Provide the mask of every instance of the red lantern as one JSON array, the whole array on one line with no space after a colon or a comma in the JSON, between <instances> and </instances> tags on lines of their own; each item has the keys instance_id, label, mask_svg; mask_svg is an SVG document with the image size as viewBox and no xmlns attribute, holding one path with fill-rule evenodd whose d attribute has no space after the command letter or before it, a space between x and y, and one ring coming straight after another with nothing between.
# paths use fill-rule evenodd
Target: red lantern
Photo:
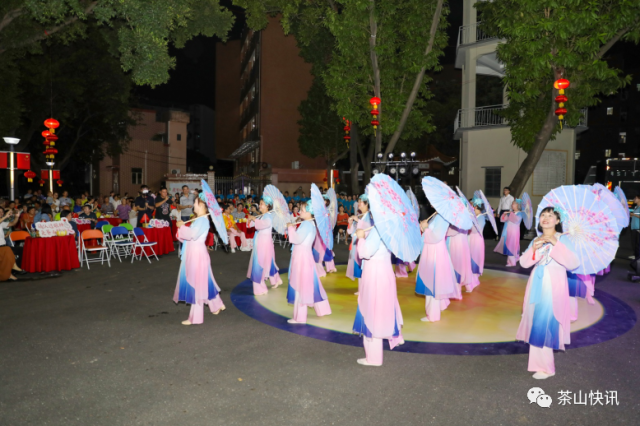
<instances>
[{"instance_id":1,"label":"red lantern","mask_svg":"<svg viewBox=\"0 0 640 426\"><path fill-rule=\"evenodd\" d=\"M563 78L556 80L554 84L554 87L559 90L563 90L569 87L570 86L570 82L566 79Z\"/></svg>"},{"instance_id":2,"label":"red lantern","mask_svg":"<svg viewBox=\"0 0 640 426\"><path fill-rule=\"evenodd\" d=\"M349 142L351 138L349 135L346 135L342 138L346 141Z\"/></svg>"},{"instance_id":3,"label":"red lantern","mask_svg":"<svg viewBox=\"0 0 640 426\"><path fill-rule=\"evenodd\" d=\"M56 182L60 188L63 184L65 182L62 180L57 180L57 182Z\"/></svg>"},{"instance_id":4,"label":"red lantern","mask_svg":"<svg viewBox=\"0 0 640 426\"><path fill-rule=\"evenodd\" d=\"M50 134L51 136L51 132L49 130L45 130L41 133L44 138L47 138Z\"/></svg>"},{"instance_id":5,"label":"red lantern","mask_svg":"<svg viewBox=\"0 0 640 426\"><path fill-rule=\"evenodd\" d=\"M379 115L378 106L381 102L380 98L376 97L371 97L370 102L373 106L374 109L370 111L371 114L373 119L371 122L372 126L373 124L374 132L376 131L378 125L380 124L378 119L377 121L377 116Z\"/></svg>"},{"instance_id":6,"label":"red lantern","mask_svg":"<svg viewBox=\"0 0 640 426\"><path fill-rule=\"evenodd\" d=\"M375 109L373 110L371 110L370 113L372 116L376 116L379 115L379 111Z\"/></svg>"},{"instance_id":7,"label":"red lantern","mask_svg":"<svg viewBox=\"0 0 640 426\"><path fill-rule=\"evenodd\" d=\"M558 103L562 103L567 102L568 99L566 95L558 95L557 97L556 95L555 102Z\"/></svg>"},{"instance_id":8,"label":"red lantern","mask_svg":"<svg viewBox=\"0 0 640 426\"><path fill-rule=\"evenodd\" d=\"M50 135L46 137L46 141L52 146L55 146L55 141L59 140L58 139L58 137L54 134L50 134Z\"/></svg>"},{"instance_id":9,"label":"red lantern","mask_svg":"<svg viewBox=\"0 0 640 426\"><path fill-rule=\"evenodd\" d=\"M350 126L348 125L347 125L344 127L344 131L347 132L351 131L350 130Z\"/></svg>"},{"instance_id":10,"label":"red lantern","mask_svg":"<svg viewBox=\"0 0 640 426\"><path fill-rule=\"evenodd\" d=\"M42 186L46 183L45 181L41 179L39 182L40 186Z\"/></svg>"},{"instance_id":11,"label":"red lantern","mask_svg":"<svg viewBox=\"0 0 640 426\"><path fill-rule=\"evenodd\" d=\"M372 120L371 123L374 127L375 129L379 124L379 120Z\"/></svg>"},{"instance_id":12,"label":"red lantern","mask_svg":"<svg viewBox=\"0 0 640 426\"><path fill-rule=\"evenodd\" d=\"M44 121L45 128L46 126L50 131L51 133L55 133L55 129L59 127L59 122L56 120L52 118L50 118Z\"/></svg>"},{"instance_id":13,"label":"red lantern","mask_svg":"<svg viewBox=\"0 0 640 426\"><path fill-rule=\"evenodd\" d=\"M563 119L567 112L567 109L565 108L557 108L555 111L555 113L561 121Z\"/></svg>"},{"instance_id":14,"label":"red lantern","mask_svg":"<svg viewBox=\"0 0 640 426\"><path fill-rule=\"evenodd\" d=\"M370 100L370 104L373 105L374 108L377 109L377 106L381 103L381 99L377 97L372 97Z\"/></svg>"},{"instance_id":15,"label":"red lantern","mask_svg":"<svg viewBox=\"0 0 640 426\"><path fill-rule=\"evenodd\" d=\"M24 175L28 180L29 183L33 182L33 177L34 179L37 175L36 173L30 170L28 170L28 171L24 173Z\"/></svg>"}]
</instances>

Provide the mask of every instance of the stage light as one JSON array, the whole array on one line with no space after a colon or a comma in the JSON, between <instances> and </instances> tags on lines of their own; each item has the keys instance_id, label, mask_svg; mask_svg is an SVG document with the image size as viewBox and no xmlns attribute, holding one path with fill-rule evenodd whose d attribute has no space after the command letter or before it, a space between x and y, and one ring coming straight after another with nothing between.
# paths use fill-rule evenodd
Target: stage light
<instances>
[{"instance_id":1,"label":"stage light","mask_svg":"<svg viewBox=\"0 0 640 426\"><path fill-rule=\"evenodd\" d=\"M394 156L393 153L389 153L388 156L389 160L392 160Z\"/></svg>"},{"instance_id":2,"label":"stage light","mask_svg":"<svg viewBox=\"0 0 640 426\"><path fill-rule=\"evenodd\" d=\"M419 174L420 171L418 167L414 167L412 170L412 173L415 175Z\"/></svg>"},{"instance_id":3,"label":"stage light","mask_svg":"<svg viewBox=\"0 0 640 426\"><path fill-rule=\"evenodd\" d=\"M406 158L406 153L402 152L400 155L401 158L404 159Z\"/></svg>"},{"instance_id":4,"label":"stage light","mask_svg":"<svg viewBox=\"0 0 640 426\"><path fill-rule=\"evenodd\" d=\"M382 159L383 158L383 154L382 153L378 153L377 155L378 159Z\"/></svg>"},{"instance_id":5,"label":"stage light","mask_svg":"<svg viewBox=\"0 0 640 426\"><path fill-rule=\"evenodd\" d=\"M410 158L415 158L416 157L416 153L415 152L411 152L410 156L412 157Z\"/></svg>"},{"instance_id":6,"label":"stage light","mask_svg":"<svg viewBox=\"0 0 640 426\"><path fill-rule=\"evenodd\" d=\"M373 169L372 173L374 174L372 175L376 175L379 174L379 170L377 169Z\"/></svg>"},{"instance_id":7,"label":"stage light","mask_svg":"<svg viewBox=\"0 0 640 426\"><path fill-rule=\"evenodd\" d=\"M407 169L404 167L400 167L399 169L399 173L404 175L406 173Z\"/></svg>"},{"instance_id":8,"label":"stage light","mask_svg":"<svg viewBox=\"0 0 640 426\"><path fill-rule=\"evenodd\" d=\"M397 169L394 167L393 166L390 170L391 175L392 174L396 174Z\"/></svg>"}]
</instances>

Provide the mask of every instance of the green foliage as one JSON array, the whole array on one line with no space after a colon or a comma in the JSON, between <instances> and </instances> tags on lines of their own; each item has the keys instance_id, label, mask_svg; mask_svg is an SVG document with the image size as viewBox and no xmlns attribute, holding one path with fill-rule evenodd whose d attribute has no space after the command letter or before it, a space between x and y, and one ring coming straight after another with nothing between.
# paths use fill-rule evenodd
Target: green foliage
<instances>
[{"instance_id":1,"label":"green foliage","mask_svg":"<svg viewBox=\"0 0 640 426\"><path fill-rule=\"evenodd\" d=\"M169 78L168 71L175 66L175 59L168 54L168 44L172 43L179 48L195 35L217 36L224 40L234 21L233 13L219 5L219 0L101 0L97 1L81 0L3 0L0 4L0 56L12 51L36 53L41 51L40 40L57 38L66 44L85 36L89 25L96 24L113 30L104 33L110 44L106 50L118 53L123 71L131 73L134 83L154 85L165 83Z\"/></svg>"},{"instance_id":2,"label":"green foliage","mask_svg":"<svg viewBox=\"0 0 640 426\"><path fill-rule=\"evenodd\" d=\"M508 86L509 107L503 112L510 122L513 143L527 151L531 149L551 109L555 109L553 83L560 74L572 83L566 94L568 98L566 120L568 125L576 125L581 117L580 109L598 104L598 95L610 95L629 83L631 77L621 75L620 70L610 67L606 61L606 51L619 39L637 42L640 36L638 21L640 10L640 0L495 0L491 2L477 2L477 8L482 16L483 30L505 40L498 48L498 57L505 65L504 83ZM552 133L551 138L561 129L558 123Z\"/></svg>"},{"instance_id":3,"label":"green foliage","mask_svg":"<svg viewBox=\"0 0 640 426\"><path fill-rule=\"evenodd\" d=\"M378 28L375 47L380 71L382 110L380 129L385 137L390 136L397 128L403 110L417 74L424 65L429 69L439 69L438 59L447 43L446 33L448 8L444 8L434 43L433 51L428 56L424 54L430 38L430 23L436 7L437 0L346 0L324 1L280 0L234 0L235 4L247 8L247 24L256 30L266 27L268 14L281 13L284 32L291 32L295 35L303 57L313 64L315 76L321 78L332 101L331 107L338 117L347 117L359 127L364 135L373 135L369 100L374 94L374 77L369 44L371 36L370 23L370 6L375 5L375 19ZM430 79L425 77L403 133L402 138L412 139L432 130L431 117L426 108L426 102L431 96L428 87Z\"/></svg>"},{"instance_id":4,"label":"green foliage","mask_svg":"<svg viewBox=\"0 0 640 426\"><path fill-rule=\"evenodd\" d=\"M327 96L326 91L319 79L315 79L309 91L307 99L302 101L298 109L303 117L297 122L300 126L299 146L302 154L312 158L321 156L330 162L346 150L347 146L343 139L343 130L344 124L331 108L331 99Z\"/></svg>"}]
</instances>

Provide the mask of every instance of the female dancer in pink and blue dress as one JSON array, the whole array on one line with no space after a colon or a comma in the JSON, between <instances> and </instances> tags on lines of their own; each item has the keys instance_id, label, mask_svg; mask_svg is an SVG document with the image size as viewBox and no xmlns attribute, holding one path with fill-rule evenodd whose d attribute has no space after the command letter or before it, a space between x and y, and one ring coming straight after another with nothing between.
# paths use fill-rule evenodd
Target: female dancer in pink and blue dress
<instances>
[{"instance_id":1,"label":"female dancer in pink and blue dress","mask_svg":"<svg viewBox=\"0 0 640 426\"><path fill-rule=\"evenodd\" d=\"M357 237L356 233L357 229L367 229L373 225L373 220L369 210L369 203L367 194L362 194L358 200L358 209L360 213L360 217L356 215L351 216L348 221L349 225L348 224L347 234L351 235L352 239L347 268L346 272L346 276L352 280L359 279L362 273L361 264L361 260L358 256L357 251Z\"/></svg>"},{"instance_id":2,"label":"female dancer in pink and blue dress","mask_svg":"<svg viewBox=\"0 0 640 426\"><path fill-rule=\"evenodd\" d=\"M267 293L266 279L268 278L274 289L283 283L279 275L279 270L275 262L275 252L272 237L272 219L270 213L273 207L273 200L268 196L264 196L259 204L260 218L249 215L247 218L249 222L253 221L256 231L253 241L253 249L249 265L248 273L247 277L251 279L253 284L254 295L263 295Z\"/></svg>"},{"instance_id":3,"label":"female dancer in pink and blue dress","mask_svg":"<svg viewBox=\"0 0 640 426\"><path fill-rule=\"evenodd\" d=\"M426 322L435 322L441 319L441 311L446 309L452 299L458 299L462 298L456 274L451 261L445 238L450 225L441 215L436 212L435 216L429 220L424 220L419 224L423 233L423 247L418 267L415 292L425 296L425 308L426 316L420 320Z\"/></svg>"},{"instance_id":4,"label":"female dancer in pink and blue dress","mask_svg":"<svg viewBox=\"0 0 640 426\"><path fill-rule=\"evenodd\" d=\"M319 277L324 277L328 273L337 272L334 261L334 254L332 250L327 248L319 234L318 234L313 244L314 256ZM325 207L329 208L330 204L330 200L328 196L324 195ZM326 268L326 274L325 271L325 266Z\"/></svg>"},{"instance_id":5,"label":"female dancer in pink and blue dress","mask_svg":"<svg viewBox=\"0 0 640 426\"><path fill-rule=\"evenodd\" d=\"M362 336L366 357L357 360L360 365L375 366L381 366L383 362L383 339L388 339L391 348L404 343L401 332L403 320L397 297L396 280L391 263L391 253L381 239L377 230L374 225L368 232L363 229L356 230L358 255L362 260L362 275L359 282L358 306L353 327L353 332Z\"/></svg>"},{"instance_id":6,"label":"female dancer in pink and blue dress","mask_svg":"<svg viewBox=\"0 0 640 426\"><path fill-rule=\"evenodd\" d=\"M302 207L300 217L304 220L297 229L292 223L288 227L289 240L293 246L289 270L289 283L287 295L288 304L294 304L294 315L288 322L294 324L305 324L307 320L307 307L313 307L318 317L331 314L331 310L327 295L321 283L314 265L315 261L312 251L312 246L317 234L317 230L313 218L313 210L311 201L307 201Z\"/></svg>"},{"instance_id":7,"label":"female dancer in pink and blue dress","mask_svg":"<svg viewBox=\"0 0 640 426\"><path fill-rule=\"evenodd\" d=\"M500 219L502 222L506 222L506 226L503 227L502 235L494 251L495 252L508 256L507 267L512 267L517 266L520 250L520 224L524 218L524 214L521 210L522 199L516 199L512 204L512 211L503 213Z\"/></svg>"},{"instance_id":8,"label":"female dancer in pink and blue dress","mask_svg":"<svg viewBox=\"0 0 640 426\"><path fill-rule=\"evenodd\" d=\"M474 225L471 230L469 236L469 243L471 259L471 266L472 272L475 276L476 286L479 285L479 276L481 276L483 272L485 257L485 244L483 235L483 231L486 223L486 216L484 213L484 206L482 200L474 197L472 203L478 224L479 230L476 229Z\"/></svg>"},{"instance_id":9,"label":"female dancer in pink and blue dress","mask_svg":"<svg viewBox=\"0 0 640 426\"><path fill-rule=\"evenodd\" d=\"M574 270L579 266L579 260L574 251L567 235L562 235L561 221L564 215L561 210L547 207L540 213L538 230L542 235L533 241L520 259L521 267L528 268L534 266L526 287L522 318L515 338L530 344L528 370L535 373L532 378L545 379L555 374L555 368L553 350L565 350L565 345L570 344L570 307L567 272Z\"/></svg>"},{"instance_id":10,"label":"female dancer in pink and blue dress","mask_svg":"<svg viewBox=\"0 0 640 426\"><path fill-rule=\"evenodd\" d=\"M216 315L226 309L219 295L220 290L212 274L210 256L205 244L210 228L210 221L207 215L208 210L203 192L194 201L193 210L197 217L191 226L185 226L183 221L177 221L177 238L182 244L180 252L181 262L178 279L173 299L175 303L182 301L192 306L188 320L181 322L185 325L198 324L203 324L203 305L207 304L211 312Z\"/></svg>"},{"instance_id":11,"label":"female dancer in pink and blue dress","mask_svg":"<svg viewBox=\"0 0 640 426\"><path fill-rule=\"evenodd\" d=\"M477 276L473 275L471 257L469 243L469 237L470 231L460 229L450 224L446 234L446 240L449 251L452 264L456 273L456 277L460 287L465 286L467 292L471 292L479 283Z\"/></svg>"}]
</instances>

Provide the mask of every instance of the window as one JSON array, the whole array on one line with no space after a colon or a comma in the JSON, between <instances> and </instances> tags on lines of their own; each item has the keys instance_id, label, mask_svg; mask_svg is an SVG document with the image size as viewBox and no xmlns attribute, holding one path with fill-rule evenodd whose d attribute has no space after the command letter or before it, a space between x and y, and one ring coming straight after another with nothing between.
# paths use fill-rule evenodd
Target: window
<instances>
[{"instance_id":1,"label":"window","mask_svg":"<svg viewBox=\"0 0 640 426\"><path fill-rule=\"evenodd\" d=\"M605 157L611 157L611 149L607 149L606 151L605 149Z\"/></svg>"},{"instance_id":2,"label":"window","mask_svg":"<svg viewBox=\"0 0 640 426\"><path fill-rule=\"evenodd\" d=\"M607 107L607 115L613 115L613 107Z\"/></svg>"},{"instance_id":3,"label":"window","mask_svg":"<svg viewBox=\"0 0 640 426\"><path fill-rule=\"evenodd\" d=\"M580 158L580 150L576 150L575 153L575 160L579 160Z\"/></svg>"},{"instance_id":4,"label":"window","mask_svg":"<svg viewBox=\"0 0 640 426\"><path fill-rule=\"evenodd\" d=\"M132 180L132 184L136 184L141 185L142 183L142 168L132 168L131 170Z\"/></svg>"},{"instance_id":5,"label":"window","mask_svg":"<svg viewBox=\"0 0 640 426\"><path fill-rule=\"evenodd\" d=\"M177 141L181 141L181 134L177 134Z\"/></svg>"},{"instance_id":6,"label":"window","mask_svg":"<svg viewBox=\"0 0 640 426\"><path fill-rule=\"evenodd\" d=\"M501 168L485 168L485 195L488 197L500 197L501 177Z\"/></svg>"},{"instance_id":7,"label":"window","mask_svg":"<svg viewBox=\"0 0 640 426\"><path fill-rule=\"evenodd\" d=\"M626 143L626 132L620 132L619 135L619 143Z\"/></svg>"}]
</instances>

